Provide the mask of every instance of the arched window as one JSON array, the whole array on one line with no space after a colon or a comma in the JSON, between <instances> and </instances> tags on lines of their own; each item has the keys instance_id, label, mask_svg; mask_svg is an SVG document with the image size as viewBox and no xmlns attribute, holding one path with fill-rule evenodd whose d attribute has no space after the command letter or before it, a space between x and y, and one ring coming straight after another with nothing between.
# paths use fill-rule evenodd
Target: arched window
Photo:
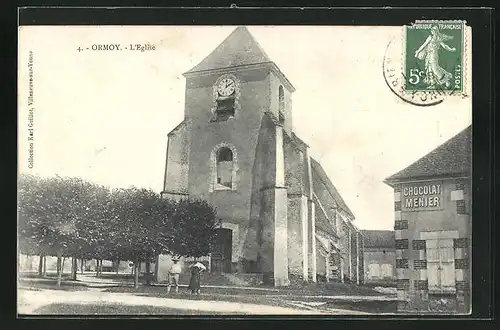
<instances>
[{"instance_id":1,"label":"arched window","mask_svg":"<svg viewBox=\"0 0 500 330\"><path fill-rule=\"evenodd\" d=\"M283 122L285 118L285 103L284 90L282 85L280 85L278 89L279 108L279 118L281 122Z\"/></svg>"},{"instance_id":2,"label":"arched window","mask_svg":"<svg viewBox=\"0 0 500 330\"><path fill-rule=\"evenodd\" d=\"M230 148L226 147L222 147L217 151L216 158L216 171L217 179L216 183L218 188L227 188L231 189L233 180L233 154Z\"/></svg>"},{"instance_id":3,"label":"arched window","mask_svg":"<svg viewBox=\"0 0 500 330\"><path fill-rule=\"evenodd\" d=\"M210 156L210 170L211 174L210 179L209 192L213 192L219 190L237 190L238 188L239 177L238 172L238 155L235 146L229 143L222 142L213 147Z\"/></svg>"}]
</instances>

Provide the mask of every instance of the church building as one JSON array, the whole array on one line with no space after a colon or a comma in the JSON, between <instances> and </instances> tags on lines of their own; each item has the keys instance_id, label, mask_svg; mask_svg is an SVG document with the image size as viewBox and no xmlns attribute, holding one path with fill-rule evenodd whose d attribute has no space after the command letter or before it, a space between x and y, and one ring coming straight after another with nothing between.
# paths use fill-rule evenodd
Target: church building
<instances>
[{"instance_id":1,"label":"church building","mask_svg":"<svg viewBox=\"0 0 500 330\"><path fill-rule=\"evenodd\" d=\"M287 286L292 281L348 281L361 284L363 275L362 248L362 235L353 223L354 216L319 163L310 156L309 146L294 133L292 122L292 95L295 90L293 85L268 56L245 27L238 27L211 53L192 69L184 73L186 80L184 120L168 134L166 166L162 197L171 199L194 198L206 200L215 207L222 224L217 234L217 244L208 259L211 272L232 273L261 273L264 282L278 286ZM168 260L161 256L158 262L160 268Z\"/></svg>"}]
</instances>

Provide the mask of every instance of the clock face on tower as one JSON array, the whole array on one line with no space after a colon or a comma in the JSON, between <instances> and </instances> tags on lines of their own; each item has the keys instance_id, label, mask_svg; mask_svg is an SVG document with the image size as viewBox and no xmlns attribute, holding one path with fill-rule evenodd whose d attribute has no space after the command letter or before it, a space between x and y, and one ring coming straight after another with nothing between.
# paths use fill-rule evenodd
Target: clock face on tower
<instances>
[{"instance_id":1,"label":"clock face on tower","mask_svg":"<svg viewBox=\"0 0 500 330\"><path fill-rule=\"evenodd\" d=\"M225 78L220 81L217 87L217 88L219 95L226 97L231 95L234 93L235 89L235 82L233 79L229 78Z\"/></svg>"}]
</instances>

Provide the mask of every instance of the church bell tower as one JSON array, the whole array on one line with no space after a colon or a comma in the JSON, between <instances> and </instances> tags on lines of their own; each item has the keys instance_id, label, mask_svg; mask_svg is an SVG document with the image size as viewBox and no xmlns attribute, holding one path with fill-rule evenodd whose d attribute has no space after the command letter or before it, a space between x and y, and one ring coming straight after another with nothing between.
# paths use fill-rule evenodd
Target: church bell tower
<instances>
[{"instance_id":1,"label":"church bell tower","mask_svg":"<svg viewBox=\"0 0 500 330\"><path fill-rule=\"evenodd\" d=\"M264 274L264 279L279 286L288 284L287 227L287 189L285 185L285 161L283 135L292 131L291 98L294 88L284 75L258 44L246 27L238 27L213 51L195 67L186 72L185 114L183 123L170 133L164 194L171 196L183 196L207 200L215 207L224 227L231 230L220 261L228 264L222 268L243 272L250 271L255 268Z\"/></svg>"}]
</instances>

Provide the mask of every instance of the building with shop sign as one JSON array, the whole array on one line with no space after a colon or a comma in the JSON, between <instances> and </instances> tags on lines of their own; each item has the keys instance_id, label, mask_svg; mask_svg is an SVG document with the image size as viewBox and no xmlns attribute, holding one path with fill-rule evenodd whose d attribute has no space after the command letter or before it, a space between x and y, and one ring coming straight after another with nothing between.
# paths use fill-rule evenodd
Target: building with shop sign
<instances>
[{"instance_id":1,"label":"building with shop sign","mask_svg":"<svg viewBox=\"0 0 500 330\"><path fill-rule=\"evenodd\" d=\"M471 170L472 146L472 128L469 126L446 142L408 167L386 179L386 183L394 188L396 271L398 294L401 300L398 307L399 311L444 311L464 313L470 313L471 271Z\"/></svg>"}]
</instances>

